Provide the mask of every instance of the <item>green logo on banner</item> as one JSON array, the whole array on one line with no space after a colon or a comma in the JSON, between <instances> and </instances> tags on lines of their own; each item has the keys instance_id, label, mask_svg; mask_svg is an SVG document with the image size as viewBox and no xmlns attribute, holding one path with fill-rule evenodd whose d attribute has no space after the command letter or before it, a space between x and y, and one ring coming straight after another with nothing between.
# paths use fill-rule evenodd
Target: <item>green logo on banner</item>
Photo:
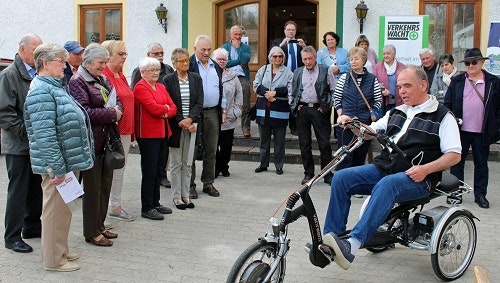
<instances>
[{"instance_id":1,"label":"green logo on banner","mask_svg":"<svg viewBox=\"0 0 500 283\"><path fill-rule=\"evenodd\" d=\"M411 32L410 32L408 37L409 37L410 40L417 40L418 38L418 32L414 31L413 31Z\"/></svg>"}]
</instances>

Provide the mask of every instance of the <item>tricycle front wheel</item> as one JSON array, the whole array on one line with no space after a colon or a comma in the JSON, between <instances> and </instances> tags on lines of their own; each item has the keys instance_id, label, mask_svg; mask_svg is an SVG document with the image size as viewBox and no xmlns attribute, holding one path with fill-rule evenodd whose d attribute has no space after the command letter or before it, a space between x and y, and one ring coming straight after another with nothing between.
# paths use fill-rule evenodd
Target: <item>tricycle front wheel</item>
<instances>
[{"instance_id":1,"label":"tricycle front wheel","mask_svg":"<svg viewBox=\"0 0 500 283\"><path fill-rule=\"evenodd\" d=\"M237 259L230 272L226 283L233 283L237 282L246 283L261 283L266 277L271 270L271 266L276 260L280 261L276 270L268 282L277 283L283 282L285 274L286 264L285 258L279 258L277 249L275 243L270 243L264 240L260 240L248 247Z\"/></svg>"}]
</instances>

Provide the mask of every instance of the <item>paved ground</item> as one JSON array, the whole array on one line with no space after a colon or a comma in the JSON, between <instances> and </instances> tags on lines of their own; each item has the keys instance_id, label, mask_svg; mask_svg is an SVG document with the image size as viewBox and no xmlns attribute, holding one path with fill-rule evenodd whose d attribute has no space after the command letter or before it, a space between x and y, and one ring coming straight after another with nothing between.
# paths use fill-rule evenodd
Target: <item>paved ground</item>
<instances>
[{"instance_id":1,"label":"paved ground","mask_svg":"<svg viewBox=\"0 0 500 283\"><path fill-rule=\"evenodd\" d=\"M301 165L284 165L284 175L278 176L272 171L255 174L252 170L258 166L256 162L231 162L230 178L219 177L215 184L221 193L221 197L213 198L201 193L199 199L194 201L196 209L183 211L176 210L163 221L152 221L141 218L129 223L113 221L114 229L119 235L113 247L97 247L84 242L82 235L82 217L79 199L75 206L69 244L72 251L80 253L81 257L77 262L82 266L79 271L67 273L44 272L41 261L40 239L26 241L34 247L34 252L29 254L18 254L0 246L0 282L208 282L225 282L228 273L235 260L244 249L264 234L267 228L267 221L282 199L295 188L302 177ZM289 227L289 235L292 240L288 260L286 282L438 282L433 272L428 252L410 250L401 246L387 252L374 254L364 250L360 252L350 270L344 271L334 265L322 269L312 266L302 248L309 238L306 219L301 219ZM464 204L481 220L476 222L478 229L478 244L476 253L470 268L458 282L473 282L472 266L479 265L487 269L492 282L500 282L500 250L496 241L500 225L500 195L497 188L500 183L500 163L492 162L491 166L490 195L491 209L485 210L474 204L472 195L465 196ZM127 165L124 190L124 207L135 215L139 215L140 209L139 188L140 182L139 155L132 154ZM321 182L311 191L321 222L323 222L329 194L328 186ZM4 157L0 155L0 220L4 217L7 180ZM353 199L353 212L350 221L352 225L363 199ZM172 205L170 190L162 188L162 204ZM0 224L0 235L4 234L4 227ZM470 181L470 168L466 176Z\"/></svg>"}]
</instances>

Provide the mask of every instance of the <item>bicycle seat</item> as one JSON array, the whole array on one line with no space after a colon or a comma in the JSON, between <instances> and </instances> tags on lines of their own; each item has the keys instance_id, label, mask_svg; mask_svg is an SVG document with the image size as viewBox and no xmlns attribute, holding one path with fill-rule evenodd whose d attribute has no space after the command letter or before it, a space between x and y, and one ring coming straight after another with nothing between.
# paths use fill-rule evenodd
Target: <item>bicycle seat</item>
<instances>
[{"instance_id":1,"label":"bicycle seat","mask_svg":"<svg viewBox=\"0 0 500 283\"><path fill-rule=\"evenodd\" d=\"M437 184L436 189L437 189L444 192L451 192L459 189L460 183L459 179L455 176L447 172L443 172L441 181Z\"/></svg>"}]
</instances>

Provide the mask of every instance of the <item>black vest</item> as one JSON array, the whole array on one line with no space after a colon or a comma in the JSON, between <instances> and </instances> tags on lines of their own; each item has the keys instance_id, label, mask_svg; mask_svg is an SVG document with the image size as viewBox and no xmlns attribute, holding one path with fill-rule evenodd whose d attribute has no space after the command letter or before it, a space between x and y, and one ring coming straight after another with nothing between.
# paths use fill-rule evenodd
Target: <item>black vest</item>
<instances>
[{"instance_id":1,"label":"black vest","mask_svg":"<svg viewBox=\"0 0 500 283\"><path fill-rule=\"evenodd\" d=\"M388 149L383 149L380 155L374 158L373 164L385 175L406 171L413 165L422 165L434 161L443 155L440 148L439 126L442 120L449 111L447 108L439 104L438 109L431 113L420 113L415 116L410 123L406 132L398 140L397 144L406 155L406 159L394 152L389 153ZM407 117L405 113L395 108L391 110L386 133L390 137L396 135L401 129ZM441 179L441 172L435 172L427 176L427 180L430 181L433 188Z\"/></svg>"},{"instance_id":2,"label":"black vest","mask_svg":"<svg viewBox=\"0 0 500 283\"><path fill-rule=\"evenodd\" d=\"M342 113L351 117L356 117L362 122L367 124L371 123L371 116L370 112L357 88L355 84L358 83L353 81L349 73L346 73L346 79L344 85L342 99ZM361 78L360 88L363 92L369 104L373 107L374 103L374 82L376 77L370 73L364 68L363 74L358 74L352 71L352 73L355 79Z\"/></svg>"}]
</instances>

